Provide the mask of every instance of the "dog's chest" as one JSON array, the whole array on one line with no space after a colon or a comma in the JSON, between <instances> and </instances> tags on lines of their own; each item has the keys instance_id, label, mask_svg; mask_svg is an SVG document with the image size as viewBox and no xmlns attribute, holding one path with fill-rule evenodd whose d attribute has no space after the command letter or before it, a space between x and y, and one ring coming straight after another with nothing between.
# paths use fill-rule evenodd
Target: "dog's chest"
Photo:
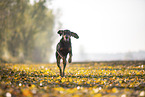
<instances>
[{"instance_id":1,"label":"dog's chest","mask_svg":"<svg viewBox=\"0 0 145 97\"><path fill-rule=\"evenodd\" d=\"M60 46L61 49L65 50L69 50L71 47L71 43L69 42L62 42Z\"/></svg>"}]
</instances>

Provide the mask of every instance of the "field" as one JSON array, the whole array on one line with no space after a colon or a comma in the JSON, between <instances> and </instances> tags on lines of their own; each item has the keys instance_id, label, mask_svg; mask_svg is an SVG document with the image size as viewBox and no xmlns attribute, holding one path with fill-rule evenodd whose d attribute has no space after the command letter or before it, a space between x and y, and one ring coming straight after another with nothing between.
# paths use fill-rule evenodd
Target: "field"
<instances>
[{"instance_id":1,"label":"field","mask_svg":"<svg viewBox=\"0 0 145 97\"><path fill-rule=\"evenodd\" d=\"M24 96L31 97L64 97L144 97L145 95L145 62L93 62L87 63L79 63L67 64L65 73L66 73L65 77L60 77L59 74L59 70L56 65L57 64L22 64L2 63L0 65L0 97L26 97Z\"/></svg>"}]
</instances>

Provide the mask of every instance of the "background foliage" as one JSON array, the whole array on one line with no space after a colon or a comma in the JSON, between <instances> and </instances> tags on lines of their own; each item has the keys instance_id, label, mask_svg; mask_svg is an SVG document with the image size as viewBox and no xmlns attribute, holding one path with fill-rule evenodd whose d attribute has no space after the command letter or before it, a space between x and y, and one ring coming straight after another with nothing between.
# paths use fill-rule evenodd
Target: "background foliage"
<instances>
[{"instance_id":1,"label":"background foliage","mask_svg":"<svg viewBox=\"0 0 145 97\"><path fill-rule=\"evenodd\" d=\"M0 14L0 22L1 20L0 27L0 60L5 60L11 62L26 62L30 61L37 62L48 62L51 51L52 51L51 46L53 42L52 40L54 27L55 25L55 17L52 9L48 9L45 5L46 5L46 0L37 0L37 2L34 1L34 4L30 4L29 0L1 0L0 3L0 9L1 7Z\"/></svg>"}]
</instances>

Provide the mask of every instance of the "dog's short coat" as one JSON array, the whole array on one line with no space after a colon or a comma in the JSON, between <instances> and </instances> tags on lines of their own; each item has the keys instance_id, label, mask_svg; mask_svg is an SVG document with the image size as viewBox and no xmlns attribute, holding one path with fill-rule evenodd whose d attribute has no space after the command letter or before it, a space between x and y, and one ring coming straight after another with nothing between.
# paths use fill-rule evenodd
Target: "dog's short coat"
<instances>
[{"instance_id":1,"label":"dog's short coat","mask_svg":"<svg viewBox=\"0 0 145 97\"><path fill-rule=\"evenodd\" d=\"M69 57L68 62L71 63L72 59L72 53L71 40L71 36L72 36L77 39L80 37L76 34L77 33L72 32L69 30L59 30L58 33L61 37L62 36L61 40L60 41L57 45L56 52L57 65L59 68L60 72L60 76L62 76L63 78L66 65L66 61L67 55L69 52ZM61 58L63 61L63 73L62 70L60 66L60 62Z\"/></svg>"}]
</instances>

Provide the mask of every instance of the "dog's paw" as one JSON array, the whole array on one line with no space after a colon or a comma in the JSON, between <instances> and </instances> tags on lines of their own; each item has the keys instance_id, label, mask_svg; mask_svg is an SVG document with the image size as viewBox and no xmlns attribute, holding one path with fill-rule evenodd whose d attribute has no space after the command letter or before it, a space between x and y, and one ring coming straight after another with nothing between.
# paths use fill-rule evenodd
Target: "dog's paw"
<instances>
[{"instance_id":1,"label":"dog's paw","mask_svg":"<svg viewBox=\"0 0 145 97\"><path fill-rule=\"evenodd\" d=\"M72 59L70 58L69 57L68 62L71 63Z\"/></svg>"}]
</instances>

